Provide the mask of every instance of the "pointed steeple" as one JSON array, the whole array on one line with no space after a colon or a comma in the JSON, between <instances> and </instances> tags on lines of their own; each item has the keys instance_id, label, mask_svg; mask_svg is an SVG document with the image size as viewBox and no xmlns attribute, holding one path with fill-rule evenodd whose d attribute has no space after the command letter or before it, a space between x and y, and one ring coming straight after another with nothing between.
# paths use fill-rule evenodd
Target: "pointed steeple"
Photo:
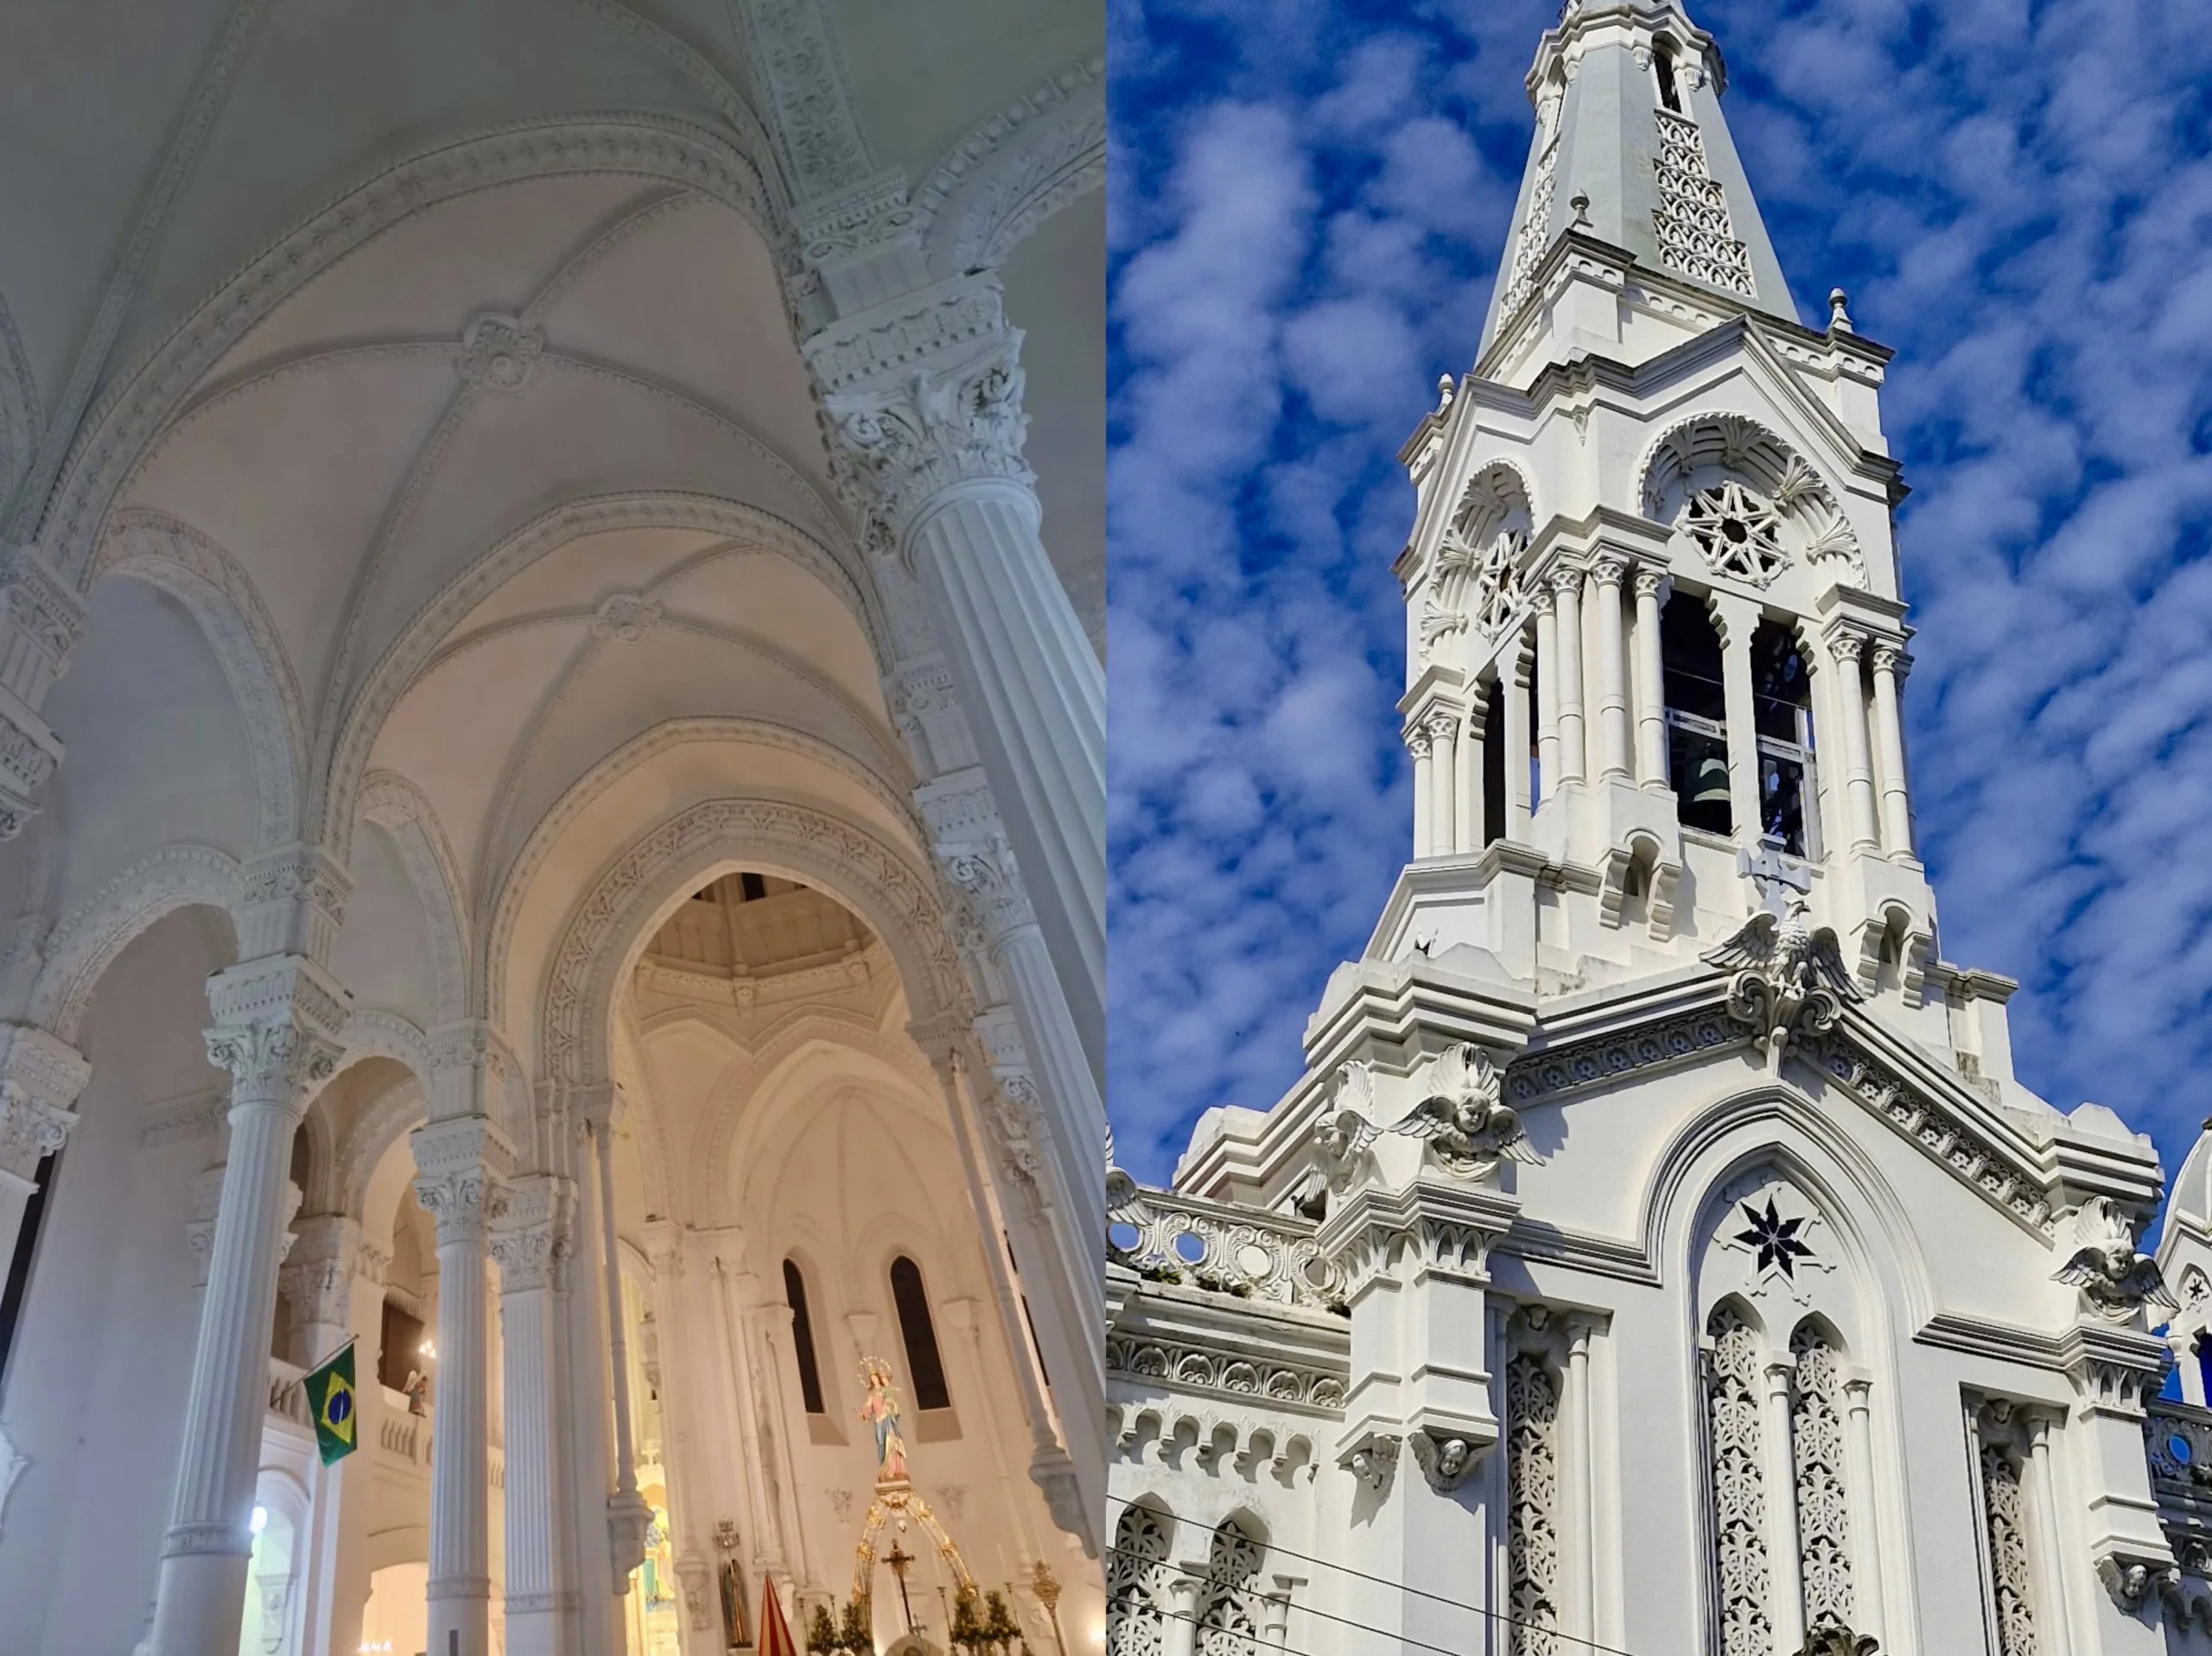
<instances>
[{"instance_id":1,"label":"pointed steeple","mask_svg":"<svg viewBox=\"0 0 2212 1656\"><path fill-rule=\"evenodd\" d=\"M1557 238L1570 229L1632 252L1643 268L1694 284L1738 308L1796 320L1796 311L1720 109L1726 70L1714 38L1692 22L1678 0L1569 0L1557 24L1542 36L1527 83L1537 112L1536 132L1481 342L1483 355L1518 316Z\"/></svg>"}]
</instances>

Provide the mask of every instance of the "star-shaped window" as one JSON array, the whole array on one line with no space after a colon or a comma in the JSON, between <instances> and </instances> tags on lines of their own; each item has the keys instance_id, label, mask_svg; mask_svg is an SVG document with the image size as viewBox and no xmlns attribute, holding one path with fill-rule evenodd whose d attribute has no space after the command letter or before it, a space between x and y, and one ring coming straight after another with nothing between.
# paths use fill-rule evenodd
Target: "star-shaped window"
<instances>
[{"instance_id":1,"label":"star-shaped window","mask_svg":"<svg viewBox=\"0 0 2212 1656\"><path fill-rule=\"evenodd\" d=\"M1774 1267L1795 1280L1795 1260L1812 1258L1812 1249L1796 1235L1806 1221L1802 1217L1784 1220L1780 1216L1774 1199L1770 1196L1763 1212L1748 1202L1741 1204L1751 1228L1733 1239L1756 1250L1758 1269L1762 1272Z\"/></svg>"}]
</instances>

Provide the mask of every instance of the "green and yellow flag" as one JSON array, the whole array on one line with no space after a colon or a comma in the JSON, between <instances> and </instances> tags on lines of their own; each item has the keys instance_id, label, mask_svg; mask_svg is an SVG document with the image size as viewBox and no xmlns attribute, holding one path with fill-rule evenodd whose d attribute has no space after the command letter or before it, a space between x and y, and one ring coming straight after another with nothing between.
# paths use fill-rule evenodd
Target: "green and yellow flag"
<instances>
[{"instance_id":1,"label":"green and yellow flag","mask_svg":"<svg viewBox=\"0 0 2212 1656\"><path fill-rule=\"evenodd\" d=\"M357 1401L354 1390L353 1342L350 1340L326 1361L306 1375L302 1382L323 1463L327 1466L356 1449Z\"/></svg>"}]
</instances>

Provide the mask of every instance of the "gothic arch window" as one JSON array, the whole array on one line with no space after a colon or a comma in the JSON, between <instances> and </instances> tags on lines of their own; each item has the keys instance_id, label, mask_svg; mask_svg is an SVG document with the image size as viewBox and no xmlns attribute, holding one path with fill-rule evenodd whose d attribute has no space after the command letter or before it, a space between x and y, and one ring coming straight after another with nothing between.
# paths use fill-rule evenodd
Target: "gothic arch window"
<instances>
[{"instance_id":1,"label":"gothic arch window","mask_svg":"<svg viewBox=\"0 0 2212 1656\"><path fill-rule=\"evenodd\" d=\"M804 1274L794 1259L787 1257L782 1266L786 1303L792 1313L792 1336L805 1413L812 1415L826 1414L826 1406Z\"/></svg>"},{"instance_id":2,"label":"gothic arch window","mask_svg":"<svg viewBox=\"0 0 2212 1656\"><path fill-rule=\"evenodd\" d=\"M1734 1302L1723 1302L1707 1320L1710 1346L1707 1379L1708 1476L1711 1495L1712 1570L1719 1656L1776 1656L1770 1605L1770 1568L1767 1544L1766 1491L1764 1485L1760 1386L1764 1342L1758 1329Z\"/></svg>"},{"instance_id":3,"label":"gothic arch window","mask_svg":"<svg viewBox=\"0 0 2212 1656\"><path fill-rule=\"evenodd\" d=\"M1170 1603L1167 1586L1171 1572L1167 1559L1171 1519L1147 1504L1132 1504L1124 1509L1116 1526L1113 1548L1106 1565L1106 1643L1108 1656L1160 1656Z\"/></svg>"},{"instance_id":4,"label":"gothic arch window","mask_svg":"<svg viewBox=\"0 0 2212 1656\"><path fill-rule=\"evenodd\" d=\"M1511 1656L1552 1656L1557 1651L1560 1594L1560 1391L1558 1376L1541 1354L1523 1350L1509 1360L1505 1372L1507 1513L1507 1558Z\"/></svg>"},{"instance_id":5,"label":"gothic arch window","mask_svg":"<svg viewBox=\"0 0 2212 1656\"><path fill-rule=\"evenodd\" d=\"M952 1406L927 1297L919 1268L911 1258L902 1253L893 1260L888 1275L906 1356L915 1406L921 1410L940 1410Z\"/></svg>"},{"instance_id":6,"label":"gothic arch window","mask_svg":"<svg viewBox=\"0 0 2212 1656\"><path fill-rule=\"evenodd\" d=\"M1845 1481L1846 1452L1841 1350L1834 1336L1815 1318L1799 1324L1789 1342L1796 1368L1790 1413L1802 1589L1807 1628L1853 1624L1854 1587L1851 1568L1848 1503Z\"/></svg>"},{"instance_id":7,"label":"gothic arch window","mask_svg":"<svg viewBox=\"0 0 2212 1656\"><path fill-rule=\"evenodd\" d=\"M1233 1517L1225 1520L1213 1531L1198 1630L1198 1656L1255 1656L1259 1647L1262 1572L1266 1550L1251 1520Z\"/></svg>"}]
</instances>

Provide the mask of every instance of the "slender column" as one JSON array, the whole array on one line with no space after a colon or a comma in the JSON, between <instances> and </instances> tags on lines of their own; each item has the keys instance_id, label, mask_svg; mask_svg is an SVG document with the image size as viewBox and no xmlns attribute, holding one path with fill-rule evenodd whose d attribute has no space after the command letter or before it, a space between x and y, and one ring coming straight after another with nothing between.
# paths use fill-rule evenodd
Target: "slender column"
<instances>
[{"instance_id":1,"label":"slender column","mask_svg":"<svg viewBox=\"0 0 2212 1656\"><path fill-rule=\"evenodd\" d=\"M430 1122L412 1134L417 1200L435 1223L439 1270L436 1414L432 1445L428 1626L431 1648L449 1656L489 1656L489 1479L486 1272L488 1225L504 1209L503 1179L512 1164L512 1152L493 1124L481 1116Z\"/></svg>"},{"instance_id":2,"label":"slender column","mask_svg":"<svg viewBox=\"0 0 2212 1656\"><path fill-rule=\"evenodd\" d=\"M611 1147L612 1089L607 1090L606 1114L594 1117L590 1124L596 1150L601 1261L605 1279L608 1320L607 1338L611 1362L615 1447L616 1487L606 1503L616 1596L626 1594L630 1576L644 1560L650 1509L638 1491L627 1365L627 1337L620 1276L619 1243L614 1218Z\"/></svg>"},{"instance_id":3,"label":"slender column","mask_svg":"<svg viewBox=\"0 0 2212 1656\"><path fill-rule=\"evenodd\" d=\"M1667 581L1664 570L1648 566L1638 566L1632 579L1637 607L1636 665L1637 782L1643 786L1663 791L1669 787L1663 713L1664 692L1662 645L1662 591Z\"/></svg>"},{"instance_id":4,"label":"slender column","mask_svg":"<svg viewBox=\"0 0 2212 1656\"><path fill-rule=\"evenodd\" d=\"M1543 675L1552 683L1557 717L1560 783L1563 786L1580 784L1585 778L1587 748L1585 733L1582 650L1581 593L1585 574L1578 568L1558 568L1549 575L1556 612L1556 672Z\"/></svg>"},{"instance_id":5,"label":"slender column","mask_svg":"<svg viewBox=\"0 0 2212 1656\"><path fill-rule=\"evenodd\" d=\"M1458 770L1458 728L1460 714L1454 709L1439 707L1427 713L1423 727L1430 739L1432 753L1429 789L1432 815L1430 832L1431 854L1441 856L1452 854L1459 847L1459 828L1456 806L1459 786Z\"/></svg>"},{"instance_id":6,"label":"slender column","mask_svg":"<svg viewBox=\"0 0 2212 1656\"><path fill-rule=\"evenodd\" d=\"M1524 634L1511 654L1500 665L1503 688L1506 803L1505 822L1507 839L1524 842L1531 810L1529 761L1532 750L1529 687L1530 675L1529 644Z\"/></svg>"},{"instance_id":7,"label":"slender column","mask_svg":"<svg viewBox=\"0 0 2212 1656\"><path fill-rule=\"evenodd\" d=\"M1870 1417L1871 1380L1864 1375L1846 1378L1846 1447L1848 1472L1847 1511L1851 1542L1855 1632L1882 1639L1883 1601Z\"/></svg>"},{"instance_id":8,"label":"slender column","mask_svg":"<svg viewBox=\"0 0 2212 1656\"><path fill-rule=\"evenodd\" d=\"M1434 854L1433 794L1435 786L1431 750L1432 739L1426 726L1417 726L1406 731L1404 739L1413 759L1414 802L1414 857L1417 860Z\"/></svg>"},{"instance_id":9,"label":"slender column","mask_svg":"<svg viewBox=\"0 0 2212 1656\"><path fill-rule=\"evenodd\" d=\"M1885 841L1891 853L1910 856L1915 853L1901 724L1900 683L1909 669L1910 659L1900 646L1886 641L1877 641L1872 654L1876 736L1882 774L1882 815Z\"/></svg>"},{"instance_id":10,"label":"slender column","mask_svg":"<svg viewBox=\"0 0 2212 1656\"><path fill-rule=\"evenodd\" d=\"M1799 1529L1796 1498L1796 1484L1790 1414L1790 1392L1795 1363L1788 1355L1770 1355L1764 1371L1765 1383L1761 1424L1771 1590L1770 1605L1777 1652L1796 1652L1802 1644L1805 1634Z\"/></svg>"},{"instance_id":11,"label":"slender column","mask_svg":"<svg viewBox=\"0 0 2212 1656\"><path fill-rule=\"evenodd\" d=\"M2038 1621L2038 1633L2048 1634L2049 1656L2069 1656L2074 1647L2072 1605L2069 1601L2068 1561L2058 1520L2058 1488L2050 1452L2051 1418L2039 1412L2028 1415L2031 1485L2028 1494L2036 1513L2047 1615Z\"/></svg>"},{"instance_id":12,"label":"slender column","mask_svg":"<svg viewBox=\"0 0 2212 1656\"><path fill-rule=\"evenodd\" d=\"M1559 724L1559 632L1554 596L1548 587L1540 587L1529 595L1535 619L1536 696L1536 743L1541 803L1548 803L1556 793L1561 779L1561 745Z\"/></svg>"},{"instance_id":13,"label":"slender column","mask_svg":"<svg viewBox=\"0 0 2212 1656\"><path fill-rule=\"evenodd\" d=\"M1020 865L1030 872L1040 925L1098 1084L1104 1075L1104 675L1039 536L1041 511L1021 447L1026 431L1020 331L1006 325L995 275L965 276L838 321L804 346L850 466L869 542L905 559L916 575Z\"/></svg>"},{"instance_id":14,"label":"slender column","mask_svg":"<svg viewBox=\"0 0 2212 1656\"><path fill-rule=\"evenodd\" d=\"M1731 811L1733 836L1740 845L1756 849L1762 832L1751 645L1760 617L1757 604L1747 600L1714 593L1707 601L1722 643L1724 705L1731 786Z\"/></svg>"},{"instance_id":15,"label":"slender column","mask_svg":"<svg viewBox=\"0 0 2212 1656\"><path fill-rule=\"evenodd\" d=\"M573 1656L577 1650L577 1596L569 1579L570 1508L563 1495L562 1422L564 1415L556 1297L566 1297L574 1244L574 1196L568 1179L537 1173L513 1182L504 1221L491 1233L490 1251L499 1266L500 1325L504 1360L505 1641L510 1656Z\"/></svg>"},{"instance_id":16,"label":"slender column","mask_svg":"<svg viewBox=\"0 0 2212 1656\"><path fill-rule=\"evenodd\" d=\"M1606 779L1628 779L1630 771L1623 589L1628 565L1618 557L1601 556L1592 567L1599 635L1599 716L1602 777Z\"/></svg>"},{"instance_id":17,"label":"slender column","mask_svg":"<svg viewBox=\"0 0 2212 1656\"><path fill-rule=\"evenodd\" d=\"M1878 846L1875 799L1869 750L1866 699L1861 662L1867 639L1857 633L1847 631L1830 633L1827 641L1829 654L1837 669L1833 702L1840 722L1845 766L1848 830L1853 850L1872 849Z\"/></svg>"},{"instance_id":18,"label":"slender column","mask_svg":"<svg viewBox=\"0 0 2212 1656\"><path fill-rule=\"evenodd\" d=\"M1570 1327L1568 1356L1569 1424L1573 1532L1576 1555L1573 1566L1579 1621L1575 1624L1584 1639L1596 1639L1596 1505L1592 1432L1593 1402L1589 1367L1591 1327L1579 1318Z\"/></svg>"},{"instance_id":19,"label":"slender column","mask_svg":"<svg viewBox=\"0 0 2212 1656\"><path fill-rule=\"evenodd\" d=\"M60 1153L78 1119L73 1107L90 1076L90 1066L81 1055L51 1034L31 1025L0 1025L0 1270L13 1258L27 1205L37 1188L37 1173L46 1158Z\"/></svg>"},{"instance_id":20,"label":"slender column","mask_svg":"<svg viewBox=\"0 0 2212 1656\"><path fill-rule=\"evenodd\" d=\"M343 1021L344 993L304 956L283 955L236 966L211 980L208 994L216 1021L206 1036L210 1061L232 1075L229 1145L188 1399L171 1520L163 1543L149 1645L154 1656L200 1656L237 1648L251 1543L250 1524L268 1385L268 1359L292 1136L314 1091L334 1073L340 1052L335 1037Z\"/></svg>"}]
</instances>

